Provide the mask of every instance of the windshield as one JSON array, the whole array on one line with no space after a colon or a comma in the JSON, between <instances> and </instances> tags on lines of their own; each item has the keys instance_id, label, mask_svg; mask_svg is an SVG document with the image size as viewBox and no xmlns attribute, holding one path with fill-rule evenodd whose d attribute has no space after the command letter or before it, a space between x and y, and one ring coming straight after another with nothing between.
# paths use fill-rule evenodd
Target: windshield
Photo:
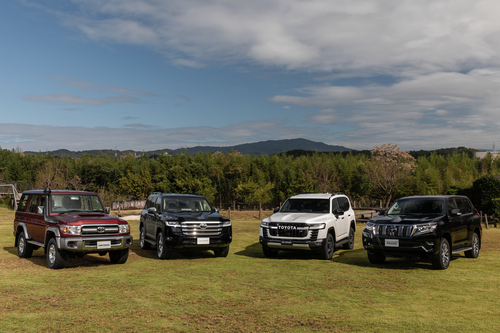
<instances>
[{"instance_id":1,"label":"windshield","mask_svg":"<svg viewBox=\"0 0 500 333\"><path fill-rule=\"evenodd\" d=\"M69 212L104 212L102 204L97 195L81 194L52 194L51 197L51 213L59 214Z\"/></svg>"},{"instance_id":2,"label":"windshield","mask_svg":"<svg viewBox=\"0 0 500 333\"><path fill-rule=\"evenodd\" d=\"M319 213L329 213L329 199L288 199L283 205L280 211L281 213L290 212L298 212Z\"/></svg>"},{"instance_id":3,"label":"windshield","mask_svg":"<svg viewBox=\"0 0 500 333\"><path fill-rule=\"evenodd\" d=\"M403 199L399 200L392 205L389 209L387 214L390 215L442 215L444 211L444 199L428 198L412 198L410 199Z\"/></svg>"},{"instance_id":4,"label":"windshield","mask_svg":"<svg viewBox=\"0 0 500 333\"><path fill-rule=\"evenodd\" d=\"M213 211L206 199L198 197L164 197L162 206L164 212L172 213L185 212L209 212Z\"/></svg>"}]
</instances>

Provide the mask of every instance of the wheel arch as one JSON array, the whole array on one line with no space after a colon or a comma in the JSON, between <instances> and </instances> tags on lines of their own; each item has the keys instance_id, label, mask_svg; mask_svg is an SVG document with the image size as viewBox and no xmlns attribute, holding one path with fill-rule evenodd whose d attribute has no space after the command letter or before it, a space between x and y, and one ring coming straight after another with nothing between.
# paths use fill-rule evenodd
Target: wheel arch
<instances>
[{"instance_id":1,"label":"wheel arch","mask_svg":"<svg viewBox=\"0 0 500 333\"><path fill-rule=\"evenodd\" d=\"M23 223L19 223L16 230L15 241L15 247L19 246L18 245L18 237L21 232L24 232L25 238L28 239L30 238L29 234L28 234L26 225Z\"/></svg>"},{"instance_id":2,"label":"wheel arch","mask_svg":"<svg viewBox=\"0 0 500 333\"><path fill-rule=\"evenodd\" d=\"M453 243L452 242L452 238L450 233L446 233L442 235L441 238L443 238L447 240L450 247L451 250L451 248Z\"/></svg>"},{"instance_id":3,"label":"wheel arch","mask_svg":"<svg viewBox=\"0 0 500 333\"><path fill-rule=\"evenodd\" d=\"M335 241L337 239L335 238L336 236L335 228L333 226L329 228L327 232L327 234L332 234L332 235L334 238Z\"/></svg>"},{"instance_id":4,"label":"wheel arch","mask_svg":"<svg viewBox=\"0 0 500 333\"><path fill-rule=\"evenodd\" d=\"M54 238L56 239L56 243L59 249L60 247L60 243L59 239L60 235L59 229L58 229L55 227L50 227L46 229L45 235L44 248L47 248L48 243L50 240L50 239Z\"/></svg>"}]
</instances>

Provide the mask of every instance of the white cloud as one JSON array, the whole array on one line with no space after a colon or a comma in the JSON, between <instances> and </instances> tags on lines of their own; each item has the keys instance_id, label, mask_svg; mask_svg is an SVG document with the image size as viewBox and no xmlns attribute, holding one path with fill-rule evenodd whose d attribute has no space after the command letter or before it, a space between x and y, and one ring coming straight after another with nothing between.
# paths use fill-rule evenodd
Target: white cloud
<instances>
[{"instance_id":1,"label":"white cloud","mask_svg":"<svg viewBox=\"0 0 500 333\"><path fill-rule=\"evenodd\" d=\"M41 102L61 104L89 105L94 106L100 106L112 103L145 103L145 102L137 98L126 96L114 96L102 98L88 98L70 94L55 93L57 94L38 95L30 94L26 95L23 99L27 101L36 102Z\"/></svg>"},{"instance_id":2,"label":"white cloud","mask_svg":"<svg viewBox=\"0 0 500 333\"><path fill-rule=\"evenodd\" d=\"M362 73L368 70L372 73L409 76L442 70L451 71L491 64L499 65L498 52L500 48L500 26L497 16L500 3L494 0L460 1L432 0L419 1L403 0L399 1L369 0L350 1L344 0L264 0L242 1L213 0L175 1L140 0L96 0L90 1L72 0L81 8L70 13L57 13L65 24L79 30L90 39L98 41L145 45L171 55L177 63L196 64L210 62L244 61L257 62L265 66L281 66L292 69Z\"/></svg>"},{"instance_id":3,"label":"white cloud","mask_svg":"<svg viewBox=\"0 0 500 333\"><path fill-rule=\"evenodd\" d=\"M63 76L55 76L54 79L62 84L62 85L78 89L82 91L105 92L113 92L123 94L143 95L150 96L159 96L155 93L150 91L136 90L123 87L115 86L106 86L84 80L78 79L74 79L69 77Z\"/></svg>"},{"instance_id":4,"label":"white cloud","mask_svg":"<svg viewBox=\"0 0 500 333\"><path fill-rule=\"evenodd\" d=\"M61 140L65 141L63 147L70 150L82 150L120 147L124 149L143 150L152 150L169 148L173 149L201 144L206 145L226 146L272 139L290 139L300 137L306 137L318 141L328 133L322 128L305 126L299 127L291 126L289 122L281 120L267 120L261 121L245 122L217 128L208 126L162 129L142 124L130 124L122 128L116 128L102 127L92 128L77 126L60 126L13 124L0 123L0 146L4 149L20 148L25 151L41 151L61 149Z\"/></svg>"}]
</instances>

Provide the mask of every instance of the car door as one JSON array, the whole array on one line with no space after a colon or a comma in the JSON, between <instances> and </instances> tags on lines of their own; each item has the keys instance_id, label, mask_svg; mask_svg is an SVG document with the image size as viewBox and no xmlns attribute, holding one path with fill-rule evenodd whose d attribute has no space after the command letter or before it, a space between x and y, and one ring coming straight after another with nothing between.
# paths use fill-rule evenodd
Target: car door
<instances>
[{"instance_id":1,"label":"car door","mask_svg":"<svg viewBox=\"0 0 500 333\"><path fill-rule=\"evenodd\" d=\"M144 226L146 235L150 238L155 238L154 223L153 214L149 212L149 208L155 207L154 206L154 201L156 198L156 196L150 196L147 200L146 206L146 210L144 216Z\"/></svg>"},{"instance_id":2,"label":"car door","mask_svg":"<svg viewBox=\"0 0 500 333\"><path fill-rule=\"evenodd\" d=\"M453 240L455 246L460 246L467 242L467 220L471 217L472 211L468 206L468 202L463 198L455 197L455 201L457 205L457 207L460 211L461 215L457 220L453 227L454 231Z\"/></svg>"},{"instance_id":3,"label":"car door","mask_svg":"<svg viewBox=\"0 0 500 333\"><path fill-rule=\"evenodd\" d=\"M479 217L476 212L472 204L468 198L464 197L459 199L462 204L464 213L463 214L463 220L462 218L463 228L462 241L469 245L472 239L472 235L474 227L477 223L475 222Z\"/></svg>"},{"instance_id":4,"label":"car door","mask_svg":"<svg viewBox=\"0 0 500 333\"><path fill-rule=\"evenodd\" d=\"M154 228L155 237L157 237L156 232L159 229L163 230L164 229L162 225L161 215L162 211L162 197L158 196L154 202L154 206L156 210L156 214L152 214L151 218L152 218L153 223L152 224Z\"/></svg>"},{"instance_id":5,"label":"car door","mask_svg":"<svg viewBox=\"0 0 500 333\"><path fill-rule=\"evenodd\" d=\"M336 242L346 237L347 231L345 227L345 218L344 214L338 214L337 211L342 210L342 202L339 200L343 198L333 198L332 201L331 210L332 208L332 215L335 221L334 223L335 227Z\"/></svg>"},{"instance_id":6,"label":"car door","mask_svg":"<svg viewBox=\"0 0 500 333\"><path fill-rule=\"evenodd\" d=\"M43 213L44 202L45 197L39 194L34 194L31 196L26 217L26 223L28 230L28 232L32 240L42 243L44 242L46 224L45 223Z\"/></svg>"}]
</instances>

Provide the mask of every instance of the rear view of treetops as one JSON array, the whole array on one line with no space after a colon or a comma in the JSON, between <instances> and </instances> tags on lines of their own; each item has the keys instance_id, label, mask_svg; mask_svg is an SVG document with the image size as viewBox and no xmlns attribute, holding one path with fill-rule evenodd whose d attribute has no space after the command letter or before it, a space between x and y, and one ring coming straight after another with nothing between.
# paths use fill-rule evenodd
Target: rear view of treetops
<instances>
[{"instance_id":1,"label":"rear view of treetops","mask_svg":"<svg viewBox=\"0 0 500 333\"><path fill-rule=\"evenodd\" d=\"M107 206L113 200L141 200L154 191L181 193L197 193L203 195L215 206L226 207L231 204L245 204L266 203L277 205L293 194L313 192L344 192L359 206L387 205L399 197L409 195L444 194L464 194L472 188L473 182L483 176L500 174L500 159L492 159L490 155L481 160L464 153L439 154L435 152L427 156L414 157L393 145L381 145L367 154L341 153L311 153L299 156L284 155L258 156L243 155L238 152L224 153L199 153L193 156L186 154L171 156L162 155L151 157L143 156L137 159L131 154L120 158L85 155L79 158L45 156L41 154L30 155L8 150L0 150L0 182L31 182L36 189L51 188L98 191Z\"/></svg>"}]
</instances>

